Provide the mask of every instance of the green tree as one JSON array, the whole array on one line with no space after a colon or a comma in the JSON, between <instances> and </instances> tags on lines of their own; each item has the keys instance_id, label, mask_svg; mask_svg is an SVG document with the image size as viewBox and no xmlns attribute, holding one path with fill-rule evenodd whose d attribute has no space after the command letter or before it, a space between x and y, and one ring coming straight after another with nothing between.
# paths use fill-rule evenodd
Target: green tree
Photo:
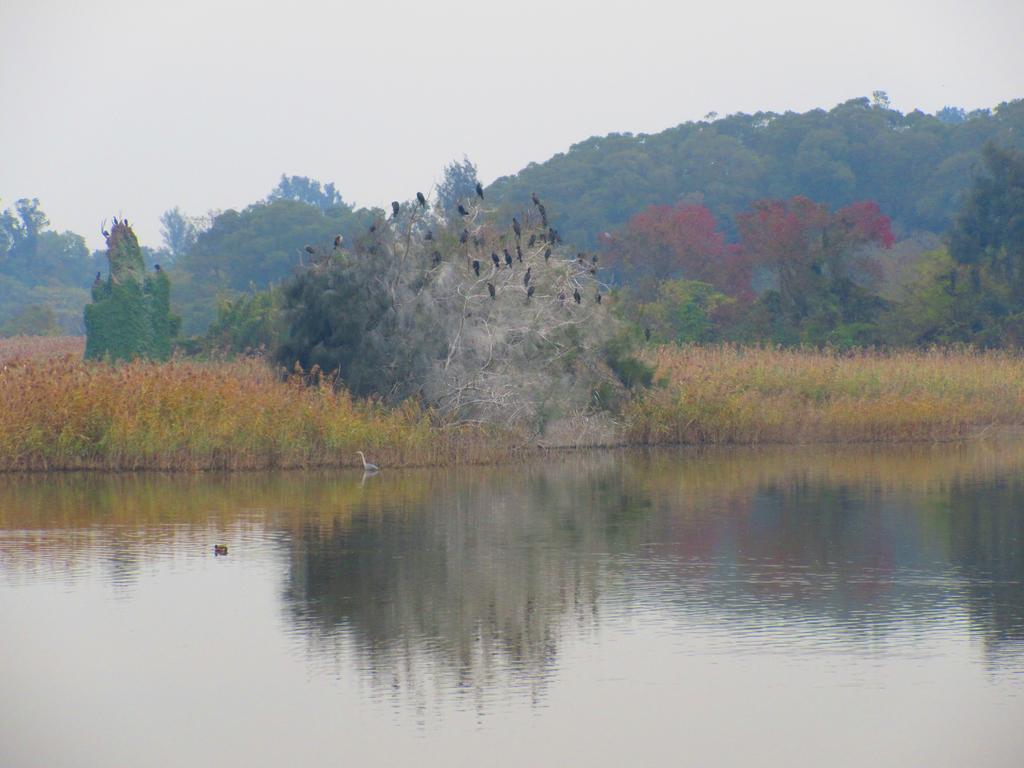
<instances>
[{"instance_id":1,"label":"green tree","mask_svg":"<svg viewBox=\"0 0 1024 768\"><path fill-rule=\"evenodd\" d=\"M170 312L170 283L166 273L162 270L148 276L136 235L125 221L115 222L107 240L108 249L109 275L107 281L97 280L92 289L92 303L85 307L84 320L87 338L85 354L86 359L130 360L141 357L165 361L170 356L172 341L177 332L179 321Z\"/></svg>"},{"instance_id":2,"label":"green tree","mask_svg":"<svg viewBox=\"0 0 1024 768\"><path fill-rule=\"evenodd\" d=\"M175 262L173 273L178 310L183 318L185 332L189 334L203 333L216 316L216 308L219 298L232 299L255 290L262 290L283 279L300 266L330 253L335 239L340 234L345 242L357 238L369 227L375 213L363 210L357 212L343 206L322 210L316 206L290 199L276 199L271 202L256 203L241 211L227 210L216 216L208 229L199 233L193 246ZM313 255L306 251L307 246L314 249Z\"/></svg>"}]
</instances>

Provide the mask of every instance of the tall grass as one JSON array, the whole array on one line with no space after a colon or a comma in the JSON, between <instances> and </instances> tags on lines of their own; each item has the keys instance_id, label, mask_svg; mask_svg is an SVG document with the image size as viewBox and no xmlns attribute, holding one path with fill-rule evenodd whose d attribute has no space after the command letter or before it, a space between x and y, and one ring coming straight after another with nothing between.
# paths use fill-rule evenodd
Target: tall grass
<instances>
[{"instance_id":1,"label":"tall grass","mask_svg":"<svg viewBox=\"0 0 1024 768\"><path fill-rule=\"evenodd\" d=\"M358 401L324 380L311 386L296 377L284 381L260 360L209 363L182 361L111 366L38 353L0 359L0 471L64 469L249 469L358 465L357 449L384 466L480 463L502 460L515 451L523 438L494 428L448 424L412 401L392 409L373 401ZM948 351L837 354L760 348L668 346L650 354L659 384L625 407L619 436L609 435L608 442L639 444L721 444L894 442L956 440L1024 426L1024 359L1015 354Z\"/></svg>"},{"instance_id":2,"label":"tall grass","mask_svg":"<svg viewBox=\"0 0 1024 768\"><path fill-rule=\"evenodd\" d=\"M649 355L662 386L651 390L629 406L625 415L627 441L642 444L740 444L830 442L898 442L961 439L979 435L993 428L1016 428L1024 424L1024 358L1013 353L936 350L841 354L815 351L735 347L667 346Z\"/></svg>"},{"instance_id":3,"label":"tall grass","mask_svg":"<svg viewBox=\"0 0 1024 768\"><path fill-rule=\"evenodd\" d=\"M82 357L85 347L85 336L54 336L50 337L36 336L13 336L0 339L0 364L14 360L35 359L42 359L65 356Z\"/></svg>"},{"instance_id":4,"label":"tall grass","mask_svg":"<svg viewBox=\"0 0 1024 768\"><path fill-rule=\"evenodd\" d=\"M390 409L372 401L357 401L325 380L310 387L296 377L284 382L260 360L212 363L178 361L162 364L139 362L114 367L64 358L7 362L0 371L0 470L101 469L244 469L351 465L361 462L354 452L359 449L384 466L483 461L497 458L505 452L495 434L480 428L448 426L436 423L431 414L412 402Z\"/></svg>"}]
</instances>

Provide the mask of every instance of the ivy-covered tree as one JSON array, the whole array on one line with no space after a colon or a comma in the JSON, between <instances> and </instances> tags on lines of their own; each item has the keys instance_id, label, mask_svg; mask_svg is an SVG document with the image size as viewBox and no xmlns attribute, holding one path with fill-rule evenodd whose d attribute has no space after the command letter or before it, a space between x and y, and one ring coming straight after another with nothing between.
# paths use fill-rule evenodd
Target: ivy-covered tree
<instances>
[{"instance_id":1,"label":"ivy-covered tree","mask_svg":"<svg viewBox=\"0 0 1024 768\"><path fill-rule=\"evenodd\" d=\"M137 358L164 360L170 357L172 341L177 332L179 321L170 312L170 281L162 268L153 274L147 274L138 240L127 222L115 220L107 239L108 277L104 282L98 277L92 288L92 303L85 307L84 320L87 337L85 355L86 359L131 360Z\"/></svg>"}]
</instances>

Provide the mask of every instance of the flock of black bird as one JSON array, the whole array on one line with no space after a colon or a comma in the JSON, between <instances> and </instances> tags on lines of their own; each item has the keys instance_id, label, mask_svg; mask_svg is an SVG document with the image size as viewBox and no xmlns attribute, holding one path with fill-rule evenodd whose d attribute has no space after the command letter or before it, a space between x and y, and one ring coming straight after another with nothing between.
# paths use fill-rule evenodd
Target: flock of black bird
<instances>
[{"instance_id":1,"label":"flock of black bird","mask_svg":"<svg viewBox=\"0 0 1024 768\"><path fill-rule=\"evenodd\" d=\"M545 207L536 193L531 193L532 202L539 215L543 232L529 234L527 246L533 249L539 242L545 244L543 255L545 263L549 262L552 255L552 247L562 242L557 230L550 226ZM511 224L515 240L515 258L507 247L502 247L503 260L506 268L512 269L515 261L525 262L521 243L523 226L518 217L513 216ZM459 235L459 244L466 245L471 241L476 248L482 246L484 241L480 236L471 234L468 227L464 227ZM588 266L583 254L579 254L576 259L577 266L596 276L598 256L592 255ZM529 266L523 276L523 283L528 300L534 296L536 286L531 284L533 266ZM391 201L391 220L399 219L402 211L400 201ZM472 257L470 264L475 276L481 277L481 260ZM421 209L426 209L428 205L427 197L421 192L416 192L416 201ZM443 259L439 250L432 250L431 261L433 267L439 266ZM502 258L493 250L490 257L496 271L501 269ZM461 201L457 206L458 214L465 219L472 213ZM497 289L493 282L488 281L486 285L491 299L497 299ZM578 287L574 285L572 296L576 304L582 304L582 296ZM478 181L475 186L476 195L480 200L484 200L484 189ZM428 229L423 236L424 241L434 241L433 231ZM370 224L369 234L376 234L380 220ZM335 250L342 248L342 235L334 238ZM307 245L304 250L313 257L317 254L317 249ZM561 290L558 296L559 302L564 303L567 298L565 291ZM599 288L594 300L600 305L603 297ZM367 252L376 254L376 245L371 245Z\"/></svg>"}]
</instances>

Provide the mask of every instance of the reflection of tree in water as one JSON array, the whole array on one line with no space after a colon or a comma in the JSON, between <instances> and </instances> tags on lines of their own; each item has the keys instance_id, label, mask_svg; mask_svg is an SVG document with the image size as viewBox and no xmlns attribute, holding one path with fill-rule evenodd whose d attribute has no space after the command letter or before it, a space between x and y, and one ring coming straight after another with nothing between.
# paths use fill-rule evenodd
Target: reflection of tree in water
<instances>
[{"instance_id":1,"label":"reflection of tree in water","mask_svg":"<svg viewBox=\"0 0 1024 768\"><path fill-rule=\"evenodd\" d=\"M603 582L599 561L610 547L628 545L631 527L621 522L625 506L619 494L610 495L604 477L615 469L611 456L602 461L582 463L571 469L517 468L513 471L476 469L440 475L427 500L413 507L367 514L357 509L345 523L305 525L298 537L289 574L286 598L296 622L309 635L315 656L322 659L344 656L344 647L352 643L359 662L380 688L399 686L403 698L424 707L432 686L472 699L482 712L486 697L501 689L521 689L537 701L556 662L556 651L567 624L577 633L594 624Z\"/></svg>"},{"instance_id":2,"label":"reflection of tree in water","mask_svg":"<svg viewBox=\"0 0 1024 768\"><path fill-rule=\"evenodd\" d=\"M1024 656L1024 445L946 447L659 452L649 455L590 454L539 464L453 470L388 472L361 485L352 473L302 473L183 476L71 475L0 478L0 577L23 581L96 575L119 590L155 565L209 558L212 541L234 542L274 559L288 551L285 597L288 621L318 664L334 657L356 665L359 677L424 708L433 697L460 696L484 710L489 696L514 690L539 699L566 645L627 615L649 612L716 635L728 652L770 641L836 644L871 652L877 642L912 642L961 617L985 643L992 664Z\"/></svg>"},{"instance_id":3,"label":"reflection of tree in water","mask_svg":"<svg viewBox=\"0 0 1024 768\"><path fill-rule=\"evenodd\" d=\"M306 525L296 536L287 597L292 615L320 660L354 653L367 675L383 690L396 685L403 699L426 703L432 684L481 699L494 690L523 686L537 697L555 664L555 652L571 636L597 629L598 614L653 611L711 628L729 648L791 648L793 643L863 652L914 645L962 613L970 612L972 630L1015 651L1020 647L1021 575L1019 493L1006 495L1005 468L982 463L977 482L961 476L964 458L954 453L948 466L931 455L840 454L827 460L790 451L779 456L733 454L560 463L544 468L459 471L441 476L419 502L366 514L358 509L344 521Z\"/></svg>"},{"instance_id":4,"label":"reflection of tree in water","mask_svg":"<svg viewBox=\"0 0 1024 768\"><path fill-rule=\"evenodd\" d=\"M1017 473L1003 478L994 488L970 482L957 483L951 490L947 508L943 510L943 521L948 527L949 557L965 578L968 591L967 605L975 627L982 632L988 645L995 653L1024 649L1024 482Z\"/></svg>"}]
</instances>

